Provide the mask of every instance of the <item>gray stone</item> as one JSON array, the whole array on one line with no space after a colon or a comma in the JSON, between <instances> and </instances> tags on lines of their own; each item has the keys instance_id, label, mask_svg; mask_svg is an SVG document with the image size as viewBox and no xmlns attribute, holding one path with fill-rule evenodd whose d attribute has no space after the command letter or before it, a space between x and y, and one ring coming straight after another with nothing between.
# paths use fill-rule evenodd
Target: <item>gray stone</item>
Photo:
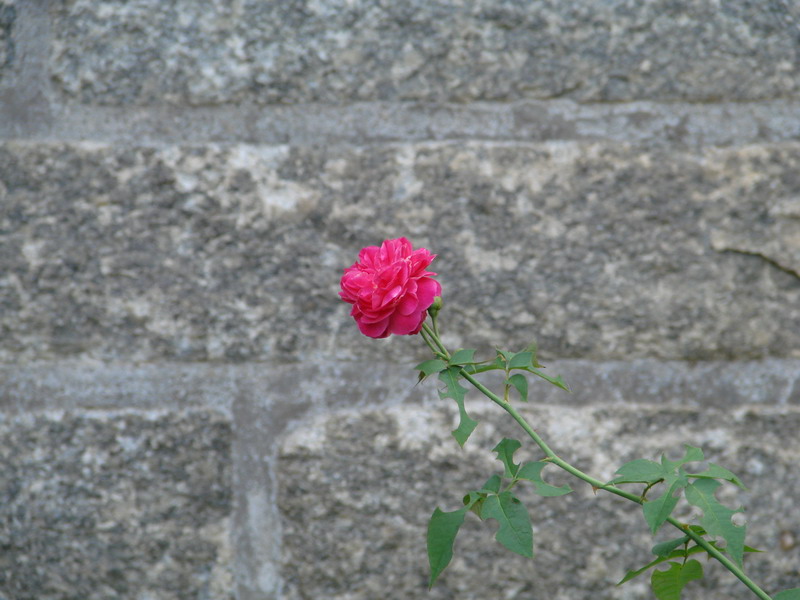
<instances>
[{"instance_id":1,"label":"gray stone","mask_svg":"<svg viewBox=\"0 0 800 600\"><path fill-rule=\"evenodd\" d=\"M0 148L0 188L5 198L0 215L0 357L4 361L81 357L108 360L291 360L311 357L413 361L426 355L422 342L413 336L377 341L361 337L337 294L340 274L363 246L403 235L439 254L434 266L444 287L443 329L449 346L522 348L537 336L544 358L616 359L651 358L702 360L800 356L800 278L797 272L797 218L791 207L800 190L800 145L777 144L694 151L595 143L438 143L325 148L223 145L121 148L95 144L7 143Z\"/></svg>"},{"instance_id":2,"label":"gray stone","mask_svg":"<svg viewBox=\"0 0 800 600\"><path fill-rule=\"evenodd\" d=\"M311 111L306 104L257 106L253 104L192 107L184 106L98 106L74 104L56 106L49 118L11 119L0 122L0 137L72 141L89 140L126 145L181 143L236 142L303 145L384 143L390 141L474 140L569 141L610 141L661 146L684 146L695 147L800 140L800 101L778 100L749 103L675 103L639 102L579 104L571 100L490 102L455 104L364 102L342 105L314 105Z\"/></svg>"},{"instance_id":3,"label":"gray stone","mask_svg":"<svg viewBox=\"0 0 800 600\"><path fill-rule=\"evenodd\" d=\"M515 436L519 434L486 413L486 403L474 392L468 396L469 409L482 423L466 449L474 466L459 474L461 455L448 435L455 419L454 404L437 400L433 381L417 385L413 369L368 358L357 361L325 361L318 364L300 363L191 364L163 363L136 365L69 361L0 365L0 410L7 427L0 440L10 457L0 475L0 487L11 493L6 473L24 474L20 465L43 464L24 472L41 473L46 466L59 472L58 486L77 479L85 488L107 494L138 480L141 465L171 465L222 464L230 489L230 513L215 531L229 539L228 573L209 598L225 597L234 590L238 600L282 599L290 597L298 570L310 568L313 559L301 559L302 566L281 568L285 548L297 555L301 526L286 517L311 505L324 507L330 501L324 477L335 477L344 469L358 470L360 451L372 454L369 439L344 452L335 444L324 442L327 459L342 463L326 475L313 474L308 482L291 471L303 469L304 453L294 457L292 445L311 436L323 439L343 416L364 414L377 423L373 429L379 461L395 447L388 434L413 437L412 442L400 441L398 458L404 461L427 442L435 446L430 466L402 467L400 473L428 472L433 480L457 478L461 487L443 491L434 500L421 496L429 513L435 503L452 508L478 467L484 479L496 466L487 450L502 435ZM589 435L595 426L604 443L593 454L584 447L578 455L585 466L604 474L636 454L653 456L661 449L676 453L682 442L701 444L715 459L724 445L742 437L744 427L764 439L769 456L774 445L786 446L787 460L797 455L791 431L800 402L800 360L770 360L753 362L686 362L561 360L548 363L548 370L563 375L573 391L569 394L535 379L530 388L535 403L522 409L543 423L559 452L571 451L573 438ZM757 461L726 456L724 464L734 469L756 490L763 471L775 468L760 454ZM635 511L603 516L640 534L639 547L645 551L651 544ZM169 474L151 466L153 497L168 502L175 492ZM76 472L69 461L87 451L107 461L90 472ZM425 521L411 517L402 534L418 545ZM83 549L90 554L109 538L85 528ZM772 532L776 504L764 511L758 528ZM578 527L574 513L556 511L562 528ZM791 570L790 553L785 564L769 563L762 574ZM424 554L417 548L407 556L418 561L419 576L425 578ZM331 532L328 544L347 544L352 535ZM482 528L470 533L491 546L491 529ZM782 530L799 535L790 513L780 524ZM398 426L377 413L382 410L412 423ZM384 541L372 539L369 544L390 544L397 531L381 531ZM622 571L639 557L625 554L615 565ZM174 598L174 591L151 588L153 598ZM49 514L39 495L29 503L40 513ZM384 487L380 481L371 481L368 493L380 496ZM657 433L663 425L678 428L674 438ZM104 514L112 509L99 500L89 507ZM324 569L345 569L350 560L337 567L331 557ZM85 504L77 504L68 515L84 515ZM629 413L642 406L642 418L631 421ZM44 534L34 525L24 540ZM314 474L317 458L311 458L305 470ZM140 441L139 446L117 447L132 438ZM498 551L495 558L503 565L508 556ZM590 511L595 509L587 502L575 510ZM495 389L497 380L487 375L484 380ZM306 504L289 499L305 493ZM388 489L408 481L402 475ZM783 470L778 477L789 480L791 471ZM322 476L321 488L308 488ZM73 446L62 440L74 433ZM284 515L275 506L281 496ZM203 422L210 415L210 434ZM152 505L140 507L146 517ZM610 439L619 430L621 442ZM127 537L114 544L132 544ZM139 535L129 524L127 533Z\"/></svg>"},{"instance_id":4,"label":"gray stone","mask_svg":"<svg viewBox=\"0 0 800 600\"><path fill-rule=\"evenodd\" d=\"M0 2L0 136L10 138L46 134L52 124L50 83L47 64L50 42L48 11L49 2L45 0L31 0L22 2Z\"/></svg>"},{"instance_id":5,"label":"gray stone","mask_svg":"<svg viewBox=\"0 0 800 600\"><path fill-rule=\"evenodd\" d=\"M73 361L54 361L29 364L23 368L20 364L0 365L0 410L7 415L18 415L47 409L77 410L88 408L117 409L131 407L146 410L161 409L184 410L196 408L211 408L223 414L230 414L235 400L243 387L254 378L248 366L237 366L201 364L114 364Z\"/></svg>"},{"instance_id":6,"label":"gray stone","mask_svg":"<svg viewBox=\"0 0 800 600\"><path fill-rule=\"evenodd\" d=\"M425 591L428 572L425 547L426 523L434 507L456 510L464 493L479 486L500 467L490 450L502 437L522 437L514 422L474 403L468 409L482 422L462 451L448 434L456 415L455 406L410 403L381 410L355 410L318 416L300 423L280 447L278 469L280 489L278 503L284 517L283 554L284 598L388 599L426 597L434 599L512 598L517 599L651 598L646 576L620 588L614 586L628 571L648 563L653 542L638 506L603 493L597 493L550 466L544 478L554 484L571 483L576 493L557 498L540 498L519 485L516 489L530 510L534 527L534 560L528 560L505 551L492 538L497 526L469 516L456 542L454 561L430 593ZM727 486L718 498L727 505L747 505L748 541L767 552L747 557L745 570L770 592L800 585L800 546L786 542L800 535L800 510L793 500L800 492L794 466L800 449L796 433L800 418L796 407L749 409L735 411L631 405L626 408L525 405L520 410L561 456L602 480L612 479L616 467L633 458L656 458L665 451L672 459L682 454L682 442L702 446L708 459L734 470L750 489L746 492ZM687 586L685 598L750 598L752 594L718 564L703 561L707 579ZM529 460L542 456L531 444L525 443L517 458ZM683 520L691 519L691 509L679 504L676 515ZM659 531L657 541L676 537L674 531Z\"/></svg>"},{"instance_id":7,"label":"gray stone","mask_svg":"<svg viewBox=\"0 0 800 600\"><path fill-rule=\"evenodd\" d=\"M12 0L3 0L0 4L0 82L2 81L6 70L13 63L15 52L15 46L12 34L14 24L16 17L16 9Z\"/></svg>"},{"instance_id":8,"label":"gray stone","mask_svg":"<svg viewBox=\"0 0 800 600\"><path fill-rule=\"evenodd\" d=\"M2 521L0 528L0 594L16 600L135 598L182 599L233 598L232 553L229 536L231 509L231 430L229 420L210 410L179 413L159 411L144 413L94 411L31 413L14 417L4 417L0 426L0 485Z\"/></svg>"},{"instance_id":9,"label":"gray stone","mask_svg":"<svg viewBox=\"0 0 800 600\"><path fill-rule=\"evenodd\" d=\"M490 0L466 3L368 0L288 3L250 0L232 5L221 0L166 2L147 0L112 3L94 0L58 4L53 10L52 75L56 88L71 102L105 105L187 104L331 102L374 100L442 102L568 98L584 101L624 101L642 99L674 101L758 100L797 96L799 90L797 12L787 1L766 5L739 0L722 3L688 0L640 3L629 0L604 2L551 0L533 3Z\"/></svg>"}]
</instances>

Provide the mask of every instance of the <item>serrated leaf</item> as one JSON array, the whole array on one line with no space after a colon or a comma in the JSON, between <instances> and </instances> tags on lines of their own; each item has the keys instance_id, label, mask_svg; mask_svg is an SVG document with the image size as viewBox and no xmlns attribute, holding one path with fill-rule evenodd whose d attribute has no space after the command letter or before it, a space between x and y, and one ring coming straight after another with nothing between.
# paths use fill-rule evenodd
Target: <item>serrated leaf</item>
<instances>
[{"instance_id":1,"label":"serrated leaf","mask_svg":"<svg viewBox=\"0 0 800 600\"><path fill-rule=\"evenodd\" d=\"M439 359L430 359L419 364L414 367L416 371L417 370L421 372L426 376L428 376L434 373L444 370L447 366L445 362Z\"/></svg>"},{"instance_id":2,"label":"serrated leaf","mask_svg":"<svg viewBox=\"0 0 800 600\"><path fill-rule=\"evenodd\" d=\"M460 349L454 353L449 361L449 365L465 365L469 363L474 363L474 355L476 351L475 349Z\"/></svg>"},{"instance_id":3,"label":"serrated leaf","mask_svg":"<svg viewBox=\"0 0 800 600\"><path fill-rule=\"evenodd\" d=\"M429 521L427 535L427 546L430 570L429 588L431 588L437 578L449 564L452 558L454 541L468 511L479 505L485 496L473 490L464 497L464 507L455 511L447 512L441 511L437 506Z\"/></svg>"},{"instance_id":4,"label":"serrated leaf","mask_svg":"<svg viewBox=\"0 0 800 600\"><path fill-rule=\"evenodd\" d=\"M513 552L529 558L533 556L533 533L530 518L527 510L521 502L509 492L505 492L487 497L482 507L481 518L485 520L490 518L498 521L500 525L495 537L498 542Z\"/></svg>"},{"instance_id":5,"label":"serrated leaf","mask_svg":"<svg viewBox=\"0 0 800 600\"><path fill-rule=\"evenodd\" d=\"M725 550L740 568L742 565L746 527L734 525L730 518L742 509L733 510L719 503L714 494L717 488L721 485L718 481L711 479L700 479L693 482L686 487L685 494L688 502L704 511L700 523L710 535L726 540Z\"/></svg>"},{"instance_id":6,"label":"serrated leaf","mask_svg":"<svg viewBox=\"0 0 800 600\"><path fill-rule=\"evenodd\" d=\"M533 354L530 352L524 351L515 354L508 363L508 369L523 368L532 367L532 362Z\"/></svg>"},{"instance_id":7,"label":"serrated leaf","mask_svg":"<svg viewBox=\"0 0 800 600\"><path fill-rule=\"evenodd\" d=\"M523 350L532 353L532 358L531 362L532 366L538 368L543 366L537 362L538 343L534 340Z\"/></svg>"},{"instance_id":8,"label":"serrated leaf","mask_svg":"<svg viewBox=\"0 0 800 600\"><path fill-rule=\"evenodd\" d=\"M683 564L675 562L670 562L670 568L666 571L654 571L651 576L651 586L655 595L658 600L680 600L682 590L687 583L694 580L703 578L703 569L701 564L695 560L690 560Z\"/></svg>"},{"instance_id":9,"label":"serrated leaf","mask_svg":"<svg viewBox=\"0 0 800 600\"><path fill-rule=\"evenodd\" d=\"M658 498L643 504L643 511L645 519L652 533L655 534L661 526L671 514L678 502L678 498L672 496L669 489Z\"/></svg>"},{"instance_id":10,"label":"serrated leaf","mask_svg":"<svg viewBox=\"0 0 800 600\"><path fill-rule=\"evenodd\" d=\"M688 543L689 539L689 536L683 536L674 539L662 542L653 546L651 552L655 555L661 557L667 556L679 546Z\"/></svg>"},{"instance_id":11,"label":"serrated leaf","mask_svg":"<svg viewBox=\"0 0 800 600\"><path fill-rule=\"evenodd\" d=\"M621 585L642 574L654 566L673 559L683 559L689 556L700 553L705 552L703 548L699 546L693 546L686 551L682 550L676 550L665 556L658 557L640 569L628 571L626 575L617 585Z\"/></svg>"},{"instance_id":12,"label":"serrated leaf","mask_svg":"<svg viewBox=\"0 0 800 600\"><path fill-rule=\"evenodd\" d=\"M521 466L516 476L516 479L529 481L533 483L535 493L541 496L550 497L560 496L571 492L572 490L567 484L559 487L553 486L544 482L541 476L541 472L547 463L537 461L535 462L527 462Z\"/></svg>"},{"instance_id":13,"label":"serrated leaf","mask_svg":"<svg viewBox=\"0 0 800 600\"><path fill-rule=\"evenodd\" d=\"M547 375L537 368L527 368L526 370L532 373L554 385L566 391L570 391L566 383L565 383L560 375L554 377Z\"/></svg>"},{"instance_id":14,"label":"serrated leaf","mask_svg":"<svg viewBox=\"0 0 800 600\"><path fill-rule=\"evenodd\" d=\"M700 478L719 479L727 481L743 489L747 489L738 478L737 476L730 471L720 466L713 463L708 463L708 469L699 473L689 473L688 476L694 478Z\"/></svg>"},{"instance_id":15,"label":"serrated leaf","mask_svg":"<svg viewBox=\"0 0 800 600\"><path fill-rule=\"evenodd\" d=\"M479 491L471 491L463 497L463 502L467 509L476 514L476 516L480 517L482 504L487 495L483 489Z\"/></svg>"},{"instance_id":16,"label":"serrated leaf","mask_svg":"<svg viewBox=\"0 0 800 600\"><path fill-rule=\"evenodd\" d=\"M497 356L493 361L482 361L464 365L461 370L471 374L487 372L487 371L505 369L505 362L501 356Z\"/></svg>"},{"instance_id":17,"label":"serrated leaf","mask_svg":"<svg viewBox=\"0 0 800 600\"><path fill-rule=\"evenodd\" d=\"M494 474L484 483L480 491L480 492L495 493L499 493L501 485L501 480L500 475Z\"/></svg>"},{"instance_id":18,"label":"serrated leaf","mask_svg":"<svg viewBox=\"0 0 800 600\"><path fill-rule=\"evenodd\" d=\"M784 590L777 593L772 596L773 600L800 600L800 588L794 588L792 589Z\"/></svg>"},{"instance_id":19,"label":"serrated leaf","mask_svg":"<svg viewBox=\"0 0 800 600\"><path fill-rule=\"evenodd\" d=\"M437 507L434 511L428 524L427 537L427 548L430 570L429 589L433 586L438 577L450 563L453 555L453 545L458 532L470 507L465 506L458 510L450 512L443 512Z\"/></svg>"},{"instance_id":20,"label":"serrated leaf","mask_svg":"<svg viewBox=\"0 0 800 600\"><path fill-rule=\"evenodd\" d=\"M660 464L646 459L636 459L621 466L616 472L620 476L613 479L609 482L610 484L625 483L654 483L664 478L668 474Z\"/></svg>"},{"instance_id":21,"label":"serrated leaf","mask_svg":"<svg viewBox=\"0 0 800 600\"><path fill-rule=\"evenodd\" d=\"M504 361L504 368L507 363L513 358L514 354L513 352L496 349L497 354L498 358Z\"/></svg>"},{"instance_id":22,"label":"serrated leaf","mask_svg":"<svg viewBox=\"0 0 800 600\"><path fill-rule=\"evenodd\" d=\"M665 455L662 455L661 462L666 471L670 472L683 465L689 462L695 462L704 460L704 455L701 449L690 445L684 445L685 450L684 457L677 461L671 461L667 459Z\"/></svg>"},{"instance_id":23,"label":"serrated leaf","mask_svg":"<svg viewBox=\"0 0 800 600\"><path fill-rule=\"evenodd\" d=\"M688 474L678 468L686 463L703 460L703 452L698 448L686 445L684 457L677 461L670 461L662 454L660 464L646 459L636 459L625 464L616 471L620 476L610 481L611 484L624 483L643 483L652 484L663 478L669 484L676 475L683 476Z\"/></svg>"},{"instance_id":24,"label":"serrated leaf","mask_svg":"<svg viewBox=\"0 0 800 600\"><path fill-rule=\"evenodd\" d=\"M527 401L528 388L528 384L527 380L524 375L518 373L513 375L503 382L507 385L513 385L518 392L522 401Z\"/></svg>"},{"instance_id":25,"label":"serrated leaf","mask_svg":"<svg viewBox=\"0 0 800 600\"><path fill-rule=\"evenodd\" d=\"M679 498L675 496L675 492L687 486L688 482L684 477L673 475L668 475L665 479L667 487L663 494L656 499L647 501L642 505L644 516L651 530L654 535L661 526L671 514L678 502Z\"/></svg>"},{"instance_id":26,"label":"serrated leaf","mask_svg":"<svg viewBox=\"0 0 800 600\"><path fill-rule=\"evenodd\" d=\"M451 433L462 448L477 425L477 421L470 418L466 411L464 404L464 400L467 390L459 384L460 367L449 367L439 373L439 380L445 384L446 388L444 391L440 390L439 393L440 398L451 398L456 401L459 411L459 426Z\"/></svg>"},{"instance_id":27,"label":"serrated leaf","mask_svg":"<svg viewBox=\"0 0 800 600\"><path fill-rule=\"evenodd\" d=\"M649 563L640 569L628 571L623 579L616 585L621 585L645 572L654 566L673 559L682 559L697 554L706 552L706 550L700 546L695 545L685 550L674 550L665 556L660 556ZM745 552L759 552L761 551L745 546ZM710 545L717 549L719 549L716 543L711 540ZM653 550L655 554L655 546Z\"/></svg>"},{"instance_id":28,"label":"serrated leaf","mask_svg":"<svg viewBox=\"0 0 800 600\"><path fill-rule=\"evenodd\" d=\"M513 454L521 447L521 443L515 439L504 438L502 441L495 446L492 451L497 453L497 457L504 465L504 476L510 478L514 478L519 470L519 465L513 462Z\"/></svg>"}]
</instances>

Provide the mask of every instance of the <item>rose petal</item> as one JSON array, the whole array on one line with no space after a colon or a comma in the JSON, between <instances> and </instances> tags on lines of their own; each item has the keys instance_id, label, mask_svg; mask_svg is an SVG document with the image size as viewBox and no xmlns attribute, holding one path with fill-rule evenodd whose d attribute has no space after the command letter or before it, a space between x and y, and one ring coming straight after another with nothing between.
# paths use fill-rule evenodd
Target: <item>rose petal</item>
<instances>
[{"instance_id":1,"label":"rose petal","mask_svg":"<svg viewBox=\"0 0 800 600\"><path fill-rule=\"evenodd\" d=\"M365 323L362 321L357 321L358 329L365 335L374 338L386 338L391 332L389 329L390 318L376 323Z\"/></svg>"},{"instance_id":2,"label":"rose petal","mask_svg":"<svg viewBox=\"0 0 800 600\"><path fill-rule=\"evenodd\" d=\"M414 250L412 244L404 237L386 240L379 246L367 246L360 251L358 261L344 270L340 283L339 298L353 305L351 314L362 332L370 337L386 337L391 333L404 335L419 333L426 316L426 310L432 303L435 296L441 295L441 285L431 278L437 274L426 270L436 256L424 248Z\"/></svg>"},{"instance_id":3,"label":"rose petal","mask_svg":"<svg viewBox=\"0 0 800 600\"><path fill-rule=\"evenodd\" d=\"M426 312L418 312L410 315L402 315L398 313L394 313L391 318L391 323L389 326L389 332L400 335L408 335L414 333L418 333L425 318Z\"/></svg>"},{"instance_id":4,"label":"rose petal","mask_svg":"<svg viewBox=\"0 0 800 600\"><path fill-rule=\"evenodd\" d=\"M418 280L418 289L417 293L420 308L426 310L430 307L433 301L436 296L441 296L442 291L440 283L433 279L425 277Z\"/></svg>"},{"instance_id":5,"label":"rose petal","mask_svg":"<svg viewBox=\"0 0 800 600\"><path fill-rule=\"evenodd\" d=\"M416 294L407 293L399 303L397 307L398 313L405 316L410 315L415 312L419 312L418 310L419 302Z\"/></svg>"}]
</instances>

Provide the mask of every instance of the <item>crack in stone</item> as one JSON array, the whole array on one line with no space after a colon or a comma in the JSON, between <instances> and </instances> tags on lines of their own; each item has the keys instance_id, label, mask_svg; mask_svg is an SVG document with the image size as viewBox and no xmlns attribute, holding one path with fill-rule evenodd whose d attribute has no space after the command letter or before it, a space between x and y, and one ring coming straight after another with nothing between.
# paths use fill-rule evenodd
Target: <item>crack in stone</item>
<instances>
[{"instance_id":1,"label":"crack in stone","mask_svg":"<svg viewBox=\"0 0 800 600\"><path fill-rule=\"evenodd\" d=\"M774 267L799 279L800 279L800 272L792 268L782 264L773 258L755 250L750 250L727 246L720 246L713 249L719 252L727 252L750 256L759 257Z\"/></svg>"}]
</instances>

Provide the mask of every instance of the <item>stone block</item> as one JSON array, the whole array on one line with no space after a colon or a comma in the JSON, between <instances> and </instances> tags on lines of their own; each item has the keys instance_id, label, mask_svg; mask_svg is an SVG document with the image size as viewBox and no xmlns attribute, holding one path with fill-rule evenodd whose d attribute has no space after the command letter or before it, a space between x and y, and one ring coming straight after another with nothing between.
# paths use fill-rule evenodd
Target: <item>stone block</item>
<instances>
[{"instance_id":1,"label":"stone block","mask_svg":"<svg viewBox=\"0 0 800 600\"><path fill-rule=\"evenodd\" d=\"M676 100L699 101L746 101L797 96L800 87L795 13L788 3L763 4L737 0L719 4L693 0L642 2L628 0L524 3L491 0L463 3L420 0L343 2L339 0L293 3L248 0L234 4L220 0L106 2L99 0L82 0L53 6L52 76L57 89L71 102L104 105L272 103L376 101L456 102L567 98L583 101Z\"/></svg>"},{"instance_id":2,"label":"stone block","mask_svg":"<svg viewBox=\"0 0 800 600\"><path fill-rule=\"evenodd\" d=\"M560 498L539 498L520 486L515 488L530 510L534 529L534 560L509 553L493 540L496 522L482 523L470 513L456 541L454 561L430 593L426 591L428 572L425 544L427 521L434 508L459 509L462 495L503 470L490 449L504 437L524 438L515 423L476 401L467 408L481 423L462 451L449 434L457 415L455 406L410 403L377 409L364 408L317 415L298 424L278 448L279 507L283 516L284 599L317 598L359 600L427 597L466 600L485 598L541 599L652 598L646 576L618 588L614 586L628 571L650 562L653 539L636 504L592 490L553 467L545 469L545 479L554 484L570 483L576 491ZM665 451L673 460L683 454L682 442L703 447L707 458L738 473L750 491L726 485L718 499L732 507L745 505L749 542L766 552L746 557L746 571L770 592L800 586L800 510L795 500L800 494L795 467L800 450L796 433L800 418L796 407L723 410L631 404L622 407L523 405L520 410L558 454L601 480L610 480L619 464L637 458L657 459ZM706 580L688 585L684 598L751 598L751 593L718 564L703 561ZM530 460L542 456L532 444L526 442L516 458ZM692 509L679 504L678 519L691 519ZM657 542L677 536L666 529L658 532Z\"/></svg>"},{"instance_id":3,"label":"stone block","mask_svg":"<svg viewBox=\"0 0 800 600\"><path fill-rule=\"evenodd\" d=\"M15 600L137 598L166 600L233 599L232 552L230 540L231 495L231 430L229 420L212 411L197 410L182 413L166 412L135 413L122 411L46 412L1 417L0 424L0 549L0 596Z\"/></svg>"},{"instance_id":4,"label":"stone block","mask_svg":"<svg viewBox=\"0 0 800 600\"><path fill-rule=\"evenodd\" d=\"M791 143L693 151L597 143L424 143L359 147L215 146L117 147L92 143L62 144L6 142L0 149L0 359L11 362L68 357L144 361L163 359L190 361L294 360L303 357L376 358L411 362L426 355L424 345L415 336L373 341L360 335L337 294L340 275L355 259L360 247L402 235L440 255L433 264L444 287L443 329L449 346L522 348L535 336L546 360L555 358L720 360L800 356L800 276L798 272L798 221L791 202L800 192L800 145Z\"/></svg>"}]
</instances>

